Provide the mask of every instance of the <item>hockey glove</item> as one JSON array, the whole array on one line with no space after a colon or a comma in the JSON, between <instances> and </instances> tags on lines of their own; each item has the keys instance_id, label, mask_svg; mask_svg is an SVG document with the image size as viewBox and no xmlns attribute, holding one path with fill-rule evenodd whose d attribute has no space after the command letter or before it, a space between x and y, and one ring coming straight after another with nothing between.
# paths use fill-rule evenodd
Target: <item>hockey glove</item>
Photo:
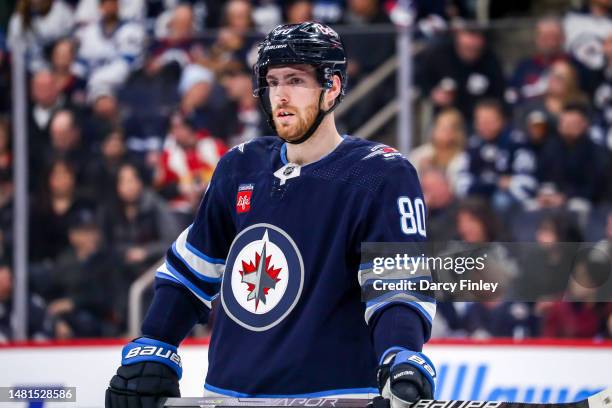
<instances>
[{"instance_id":1,"label":"hockey glove","mask_svg":"<svg viewBox=\"0 0 612 408\"><path fill-rule=\"evenodd\" d=\"M391 348L383 356L377 374L378 386L382 397L390 402L391 408L404 408L421 399L433 399L436 373L432 362L422 353L411 351L401 348Z\"/></svg>"},{"instance_id":2,"label":"hockey glove","mask_svg":"<svg viewBox=\"0 0 612 408\"><path fill-rule=\"evenodd\" d=\"M180 397L179 383L182 373L181 361L177 353L177 348L173 345L145 337L132 341L123 348L122 355L122 364L118 369L116 375L110 380L110 385L106 391L105 408L158 408L161 398L172 397Z\"/></svg>"}]
</instances>

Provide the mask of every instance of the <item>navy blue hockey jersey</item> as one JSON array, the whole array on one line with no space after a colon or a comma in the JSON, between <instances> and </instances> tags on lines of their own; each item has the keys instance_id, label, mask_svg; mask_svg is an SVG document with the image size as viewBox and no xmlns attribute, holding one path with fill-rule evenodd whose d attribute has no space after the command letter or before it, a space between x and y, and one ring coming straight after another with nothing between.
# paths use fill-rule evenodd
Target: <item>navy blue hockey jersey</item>
<instances>
[{"instance_id":1,"label":"navy blue hockey jersey","mask_svg":"<svg viewBox=\"0 0 612 408\"><path fill-rule=\"evenodd\" d=\"M358 275L372 265L360 265L361 242L404 242L425 240L424 220L419 218L425 211L419 182L413 166L395 150L386 146L347 136L333 152L313 163L301 166L287 162L285 143L276 137L259 138L234 148L221 159L193 224L181 234L168 252L166 261L156 275L184 286L207 306L218 296L221 303L214 320L205 389L231 396L280 396L376 393L375 374L378 363L367 323L388 305L402 303L413 309L429 327L435 312L435 302L418 301L402 292L380 301L362 302Z\"/></svg>"}]
</instances>

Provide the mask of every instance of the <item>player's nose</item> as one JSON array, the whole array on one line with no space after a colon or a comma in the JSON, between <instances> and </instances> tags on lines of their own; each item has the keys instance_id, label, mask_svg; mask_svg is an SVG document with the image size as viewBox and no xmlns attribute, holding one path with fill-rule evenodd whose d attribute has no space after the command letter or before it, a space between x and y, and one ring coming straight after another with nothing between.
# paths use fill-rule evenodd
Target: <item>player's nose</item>
<instances>
[{"instance_id":1,"label":"player's nose","mask_svg":"<svg viewBox=\"0 0 612 408\"><path fill-rule=\"evenodd\" d=\"M274 93L273 98L275 99L272 101L279 105L287 104L289 101L288 87L284 86L277 86Z\"/></svg>"}]
</instances>

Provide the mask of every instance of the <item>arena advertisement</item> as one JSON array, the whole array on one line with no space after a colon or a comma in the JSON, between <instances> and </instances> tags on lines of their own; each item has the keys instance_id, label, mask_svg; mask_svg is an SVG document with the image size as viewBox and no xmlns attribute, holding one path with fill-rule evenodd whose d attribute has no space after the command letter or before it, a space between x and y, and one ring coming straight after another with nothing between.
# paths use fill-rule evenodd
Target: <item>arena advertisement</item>
<instances>
[{"instance_id":1,"label":"arena advertisement","mask_svg":"<svg viewBox=\"0 0 612 408\"><path fill-rule=\"evenodd\" d=\"M558 403L578 401L612 385L610 370L612 363L612 343L546 341L521 344L491 341L485 342L455 341L449 340L429 343L426 348L438 370L438 385L435 399L452 400L512 401L539 403ZM117 344L98 345L92 344L0 348L0 362L13 370L0 370L0 383L7 386L31 386L58 385L76 388L77 399L75 403L63 403L69 407L98 407L104 404L104 387L100 387L115 371L121 346ZM184 373L181 382L181 392L186 396L203 395L204 376L207 368L208 344L191 341L182 346L182 356L184 363ZM3 405L0 406L28 406L24 404ZM51 408L56 403L48 403Z\"/></svg>"}]
</instances>

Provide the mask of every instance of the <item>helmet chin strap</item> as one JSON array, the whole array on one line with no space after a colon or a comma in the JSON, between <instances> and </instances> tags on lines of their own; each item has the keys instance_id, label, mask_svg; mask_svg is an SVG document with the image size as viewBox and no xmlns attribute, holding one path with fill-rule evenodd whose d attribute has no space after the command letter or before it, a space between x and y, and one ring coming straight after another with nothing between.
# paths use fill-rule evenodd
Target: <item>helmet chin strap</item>
<instances>
[{"instance_id":1,"label":"helmet chin strap","mask_svg":"<svg viewBox=\"0 0 612 408\"><path fill-rule=\"evenodd\" d=\"M288 143L297 145L302 143L309 139L314 133L320 125L326 114L332 111L333 108L327 111L321 110L321 102L323 101L323 97L326 90L322 90L319 97L317 108L318 108L318 112L316 117L312 124L306 132L299 139L295 140L287 140L283 138L284 141Z\"/></svg>"},{"instance_id":2,"label":"helmet chin strap","mask_svg":"<svg viewBox=\"0 0 612 408\"><path fill-rule=\"evenodd\" d=\"M318 105L318 112L316 117L312 124L306 132L299 139L295 140L288 140L279 136L283 140L288 143L297 145L303 143L311 137L318 128L325 117L328 114L335 110L339 103L338 98L334 101L333 107L326 111L321 109L321 105L325 91L326 90L322 90L319 96ZM268 112L264 103L260 97L260 105L267 114L268 116L268 122L272 129L276 130L276 127L274 123L272 112Z\"/></svg>"},{"instance_id":3,"label":"helmet chin strap","mask_svg":"<svg viewBox=\"0 0 612 408\"><path fill-rule=\"evenodd\" d=\"M325 91L326 90L322 90L319 97L318 105L318 112L316 117L312 124L306 132L297 140L290 141L283 138L284 141L288 143L297 145L303 143L311 137L318 128L325 117L328 114L335 110L338 105L338 97L334 102L333 106L327 111L321 109L321 105Z\"/></svg>"}]
</instances>

